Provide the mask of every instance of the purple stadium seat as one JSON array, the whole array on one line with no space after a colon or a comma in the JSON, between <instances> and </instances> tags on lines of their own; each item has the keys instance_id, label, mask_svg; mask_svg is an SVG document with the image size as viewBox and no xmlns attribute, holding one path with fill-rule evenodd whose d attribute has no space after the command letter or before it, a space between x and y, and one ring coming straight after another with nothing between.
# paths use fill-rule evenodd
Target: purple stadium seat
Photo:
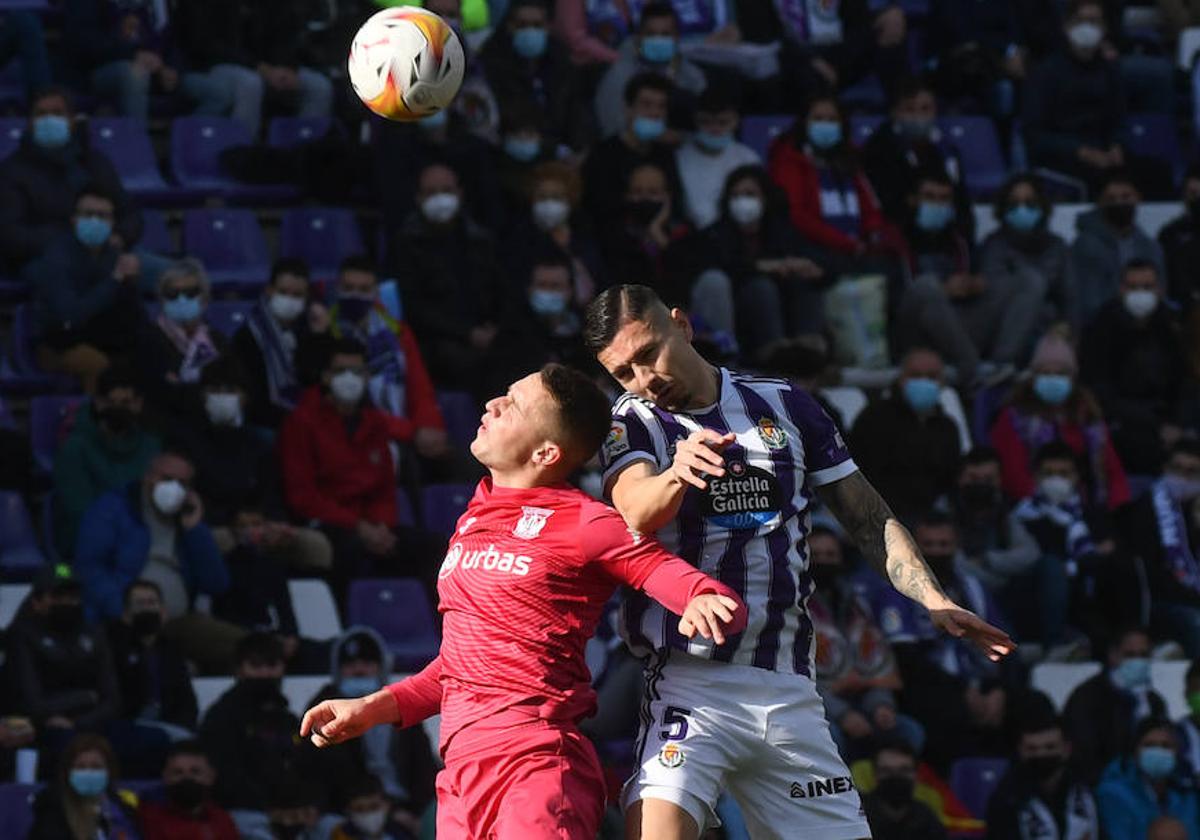
<instances>
[{"instance_id":1,"label":"purple stadium seat","mask_svg":"<svg viewBox=\"0 0 1200 840\"><path fill-rule=\"evenodd\" d=\"M230 339L244 323L248 313L256 303L252 301L228 300L217 300L210 302L205 312L205 318L210 327ZM145 307L147 318L152 321L157 320L161 311L158 303L147 303Z\"/></svg>"},{"instance_id":2,"label":"purple stadium seat","mask_svg":"<svg viewBox=\"0 0 1200 840\"><path fill-rule=\"evenodd\" d=\"M436 534L449 535L454 532L457 521L464 511L474 492L474 486L463 484L433 484L422 487L421 511L422 519L426 529Z\"/></svg>"},{"instance_id":3,"label":"purple stadium seat","mask_svg":"<svg viewBox=\"0 0 1200 840\"><path fill-rule=\"evenodd\" d=\"M27 304L20 304L14 310L6 356L0 364L0 389L7 393L27 394L74 393L79 391L79 384L75 377L43 372L37 364L35 347L36 341L32 308Z\"/></svg>"},{"instance_id":4,"label":"purple stadium seat","mask_svg":"<svg viewBox=\"0 0 1200 840\"><path fill-rule=\"evenodd\" d=\"M168 193L170 189L159 170L154 150L144 125L139 119L123 117L93 118L89 123L89 133L93 148L102 151L112 163L126 189L140 198L150 200Z\"/></svg>"},{"instance_id":5,"label":"purple stadium seat","mask_svg":"<svg viewBox=\"0 0 1200 840\"><path fill-rule=\"evenodd\" d=\"M25 838L33 824L33 800L41 785L11 784L0 784L0 813L3 817L6 835L15 838Z\"/></svg>"},{"instance_id":6,"label":"purple stadium seat","mask_svg":"<svg viewBox=\"0 0 1200 840\"><path fill-rule=\"evenodd\" d=\"M353 213L349 209L328 207L302 207L285 211L282 218L279 236L279 251L281 256L301 258L308 263L313 279L318 282L326 282L335 279L340 262L347 257L365 253L365 245L359 225Z\"/></svg>"},{"instance_id":7,"label":"purple stadium seat","mask_svg":"<svg viewBox=\"0 0 1200 840\"><path fill-rule=\"evenodd\" d=\"M28 123L25 118L0 118L0 159L7 158L19 146L22 135Z\"/></svg>"},{"instance_id":8,"label":"purple stadium seat","mask_svg":"<svg viewBox=\"0 0 1200 840\"><path fill-rule=\"evenodd\" d=\"M981 758L962 758L952 764L950 776L950 787L958 798L974 816L981 818L986 814L988 801L1009 766L1009 760L1004 758Z\"/></svg>"},{"instance_id":9,"label":"purple stadium seat","mask_svg":"<svg viewBox=\"0 0 1200 840\"><path fill-rule=\"evenodd\" d=\"M740 131L742 142L759 154L765 163L767 158L769 148L774 139L787 130L795 120L794 115L767 115L747 116L742 119Z\"/></svg>"},{"instance_id":10,"label":"purple stadium seat","mask_svg":"<svg viewBox=\"0 0 1200 840\"><path fill-rule=\"evenodd\" d=\"M1170 164L1175 183L1180 182L1185 165L1185 154L1180 144L1178 128L1173 115L1154 113L1134 113L1127 117L1126 133L1129 151L1135 155L1164 161Z\"/></svg>"},{"instance_id":11,"label":"purple stadium seat","mask_svg":"<svg viewBox=\"0 0 1200 840\"><path fill-rule=\"evenodd\" d=\"M13 491L0 491L0 575L9 580L26 580L32 578L37 570L44 564L45 559L37 544L36 533L31 517L20 493Z\"/></svg>"},{"instance_id":12,"label":"purple stadium seat","mask_svg":"<svg viewBox=\"0 0 1200 840\"><path fill-rule=\"evenodd\" d=\"M394 669L400 671L414 671L423 667L438 654L440 643L433 611L422 583L415 579L399 579L361 579L350 582L347 616L349 625L366 625L378 631L388 644L394 658Z\"/></svg>"},{"instance_id":13,"label":"purple stadium seat","mask_svg":"<svg viewBox=\"0 0 1200 840\"><path fill-rule=\"evenodd\" d=\"M268 145L279 148L288 148L319 139L327 134L332 123L331 118L321 117L275 117L270 122L268 129Z\"/></svg>"},{"instance_id":14,"label":"purple stadium seat","mask_svg":"<svg viewBox=\"0 0 1200 840\"><path fill-rule=\"evenodd\" d=\"M446 425L447 432L451 440L460 446L466 447L474 440L479 424L482 411L470 394L457 391L438 391L437 401Z\"/></svg>"},{"instance_id":15,"label":"purple stadium seat","mask_svg":"<svg viewBox=\"0 0 1200 840\"><path fill-rule=\"evenodd\" d=\"M887 104L887 96L882 83L878 75L873 74L842 90L838 97L845 107L853 109L863 108L875 111L881 111L885 109Z\"/></svg>"},{"instance_id":16,"label":"purple stadium seat","mask_svg":"<svg viewBox=\"0 0 1200 840\"><path fill-rule=\"evenodd\" d=\"M35 470L43 475L50 475L53 471L54 462L68 418L72 418L85 398L76 396L39 396L30 400L30 440Z\"/></svg>"},{"instance_id":17,"label":"purple stadium seat","mask_svg":"<svg viewBox=\"0 0 1200 840\"><path fill-rule=\"evenodd\" d=\"M931 5L931 0L899 0L898 6L910 17L921 17L928 16Z\"/></svg>"},{"instance_id":18,"label":"purple stadium seat","mask_svg":"<svg viewBox=\"0 0 1200 840\"><path fill-rule=\"evenodd\" d=\"M19 59L12 59L0 69L0 100L14 101L23 103L25 99L25 85L23 73Z\"/></svg>"},{"instance_id":19,"label":"purple stadium seat","mask_svg":"<svg viewBox=\"0 0 1200 840\"><path fill-rule=\"evenodd\" d=\"M856 146L860 147L864 145L879 125L884 122L885 117L871 114L864 114L851 117L850 126L851 142Z\"/></svg>"},{"instance_id":20,"label":"purple stadium seat","mask_svg":"<svg viewBox=\"0 0 1200 840\"><path fill-rule=\"evenodd\" d=\"M156 210L143 210L143 234L138 246L156 254L169 256L177 254L179 250L169 229L164 214Z\"/></svg>"},{"instance_id":21,"label":"purple stadium seat","mask_svg":"<svg viewBox=\"0 0 1200 840\"><path fill-rule=\"evenodd\" d=\"M415 527L417 522L413 507L408 494L402 487L397 487L396 501L399 525L406 527Z\"/></svg>"},{"instance_id":22,"label":"purple stadium seat","mask_svg":"<svg viewBox=\"0 0 1200 840\"><path fill-rule=\"evenodd\" d=\"M199 116L175 118L171 127L171 166L174 177L182 188L208 196L217 196L237 201L270 202L293 199L298 195L296 188L285 185L255 185L239 182L225 172L219 161L220 154L227 148L251 145L252 141L246 128L242 123L230 118Z\"/></svg>"},{"instance_id":23,"label":"purple stadium seat","mask_svg":"<svg viewBox=\"0 0 1200 840\"><path fill-rule=\"evenodd\" d=\"M959 115L940 118L938 122L944 134L944 142L957 150L962 162L968 191L975 198L987 198L996 192L1006 180L1008 171L1000 141L995 125L990 117Z\"/></svg>"},{"instance_id":24,"label":"purple stadium seat","mask_svg":"<svg viewBox=\"0 0 1200 840\"><path fill-rule=\"evenodd\" d=\"M266 241L254 213L247 209L224 208L188 210L183 216L183 252L203 262L215 289L219 291L256 291L266 284L270 269L270 257Z\"/></svg>"},{"instance_id":25,"label":"purple stadium seat","mask_svg":"<svg viewBox=\"0 0 1200 840\"><path fill-rule=\"evenodd\" d=\"M1010 384L1002 383L986 388L980 389L976 394L972 408L971 430L974 441L977 445L989 445L990 431L1006 395L1011 388Z\"/></svg>"}]
</instances>

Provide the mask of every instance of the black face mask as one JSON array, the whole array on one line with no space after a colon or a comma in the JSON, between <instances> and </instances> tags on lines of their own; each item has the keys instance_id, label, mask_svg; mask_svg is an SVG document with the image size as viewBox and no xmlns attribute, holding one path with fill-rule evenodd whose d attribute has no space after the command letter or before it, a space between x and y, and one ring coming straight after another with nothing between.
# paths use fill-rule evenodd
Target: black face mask
<instances>
[{"instance_id":1,"label":"black face mask","mask_svg":"<svg viewBox=\"0 0 1200 840\"><path fill-rule=\"evenodd\" d=\"M1000 490L991 484L979 483L971 483L960 486L959 491L959 499L964 510L975 512L981 512L991 510L999 504L1000 498Z\"/></svg>"},{"instance_id":2,"label":"black face mask","mask_svg":"<svg viewBox=\"0 0 1200 840\"><path fill-rule=\"evenodd\" d=\"M165 791L170 802L185 811L192 811L207 801L211 788L193 779L185 779L166 786Z\"/></svg>"},{"instance_id":3,"label":"black face mask","mask_svg":"<svg viewBox=\"0 0 1200 840\"><path fill-rule=\"evenodd\" d=\"M114 434L121 435L131 430L135 425L137 418L133 411L127 408L119 407L113 407L97 412L97 416L103 425Z\"/></svg>"},{"instance_id":4,"label":"black face mask","mask_svg":"<svg viewBox=\"0 0 1200 840\"><path fill-rule=\"evenodd\" d=\"M650 200L626 201L627 212L632 221L637 224L642 225L649 225L661 211L663 206L662 202Z\"/></svg>"},{"instance_id":5,"label":"black face mask","mask_svg":"<svg viewBox=\"0 0 1200 840\"><path fill-rule=\"evenodd\" d=\"M1064 765L1064 757L1056 755L1043 755L1022 760L1021 765L1028 777L1037 782L1042 782L1048 779Z\"/></svg>"},{"instance_id":6,"label":"black face mask","mask_svg":"<svg viewBox=\"0 0 1200 840\"><path fill-rule=\"evenodd\" d=\"M275 678L245 678L240 681L243 690L247 695L258 698L265 698L272 697L279 694L281 681Z\"/></svg>"},{"instance_id":7,"label":"black face mask","mask_svg":"<svg viewBox=\"0 0 1200 840\"><path fill-rule=\"evenodd\" d=\"M61 603L50 605L47 616L47 623L50 629L57 634L68 635L77 633L83 628L83 610L80 604L65 604Z\"/></svg>"},{"instance_id":8,"label":"black face mask","mask_svg":"<svg viewBox=\"0 0 1200 840\"><path fill-rule=\"evenodd\" d=\"M135 636L139 638L144 638L156 635L161 627L161 616L159 612L155 611L142 611L133 614L131 621L131 628Z\"/></svg>"},{"instance_id":9,"label":"black face mask","mask_svg":"<svg viewBox=\"0 0 1200 840\"><path fill-rule=\"evenodd\" d=\"M1111 204L1103 207L1102 212L1106 220L1114 227L1123 229L1131 226L1133 222L1136 208L1135 204Z\"/></svg>"},{"instance_id":10,"label":"black face mask","mask_svg":"<svg viewBox=\"0 0 1200 840\"><path fill-rule=\"evenodd\" d=\"M881 801L893 808L899 809L913 800L914 780L909 777L896 777L886 777L878 781L875 791Z\"/></svg>"}]
</instances>

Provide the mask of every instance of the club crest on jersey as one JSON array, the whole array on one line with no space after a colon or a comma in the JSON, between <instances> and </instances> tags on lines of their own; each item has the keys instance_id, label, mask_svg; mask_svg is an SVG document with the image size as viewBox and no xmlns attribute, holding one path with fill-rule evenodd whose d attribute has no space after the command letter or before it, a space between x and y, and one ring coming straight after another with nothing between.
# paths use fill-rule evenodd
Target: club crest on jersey
<instances>
[{"instance_id":1,"label":"club crest on jersey","mask_svg":"<svg viewBox=\"0 0 1200 840\"><path fill-rule=\"evenodd\" d=\"M665 767L674 769L682 766L685 762L685 756L683 751L679 745L674 743L668 743L662 747L659 753L658 758L659 763Z\"/></svg>"},{"instance_id":2,"label":"club crest on jersey","mask_svg":"<svg viewBox=\"0 0 1200 840\"><path fill-rule=\"evenodd\" d=\"M787 433L777 425L771 417L762 417L757 424L757 431L764 444L771 450L783 450L788 444Z\"/></svg>"},{"instance_id":3,"label":"club crest on jersey","mask_svg":"<svg viewBox=\"0 0 1200 840\"><path fill-rule=\"evenodd\" d=\"M535 539L540 534L548 519L555 511L541 508L522 506L522 516L512 532L515 537L528 540Z\"/></svg>"}]
</instances>

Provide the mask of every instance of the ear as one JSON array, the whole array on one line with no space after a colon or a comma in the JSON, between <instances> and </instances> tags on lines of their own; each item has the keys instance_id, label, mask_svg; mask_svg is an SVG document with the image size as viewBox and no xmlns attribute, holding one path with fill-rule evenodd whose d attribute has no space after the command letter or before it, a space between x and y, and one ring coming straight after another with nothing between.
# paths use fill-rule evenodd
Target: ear
<instances>
[{"instance_id":1,"label":"ear","mask_svg":"<svg viewBox=\"0 0 1200 840\"><path fill-rule=\"evenodd\" d=\"M683 331L686 339L689 343L693 340L694 334L694 330L690 321L686 313L681 309L677 307L670 310L670 318L672 323Z\"/></svg>"},{"instance_id":2,"label":"ear","mask_svg":"<svg viewBox=\"0 0 1200 840\"><path fill-rule=\"evenodd\" d=\"M534 449L532 456L532 460L537 466L545 468L551 467L562 461L563 456L563 452L559 444L547 440Z\"/></svg>"}]
</instances>

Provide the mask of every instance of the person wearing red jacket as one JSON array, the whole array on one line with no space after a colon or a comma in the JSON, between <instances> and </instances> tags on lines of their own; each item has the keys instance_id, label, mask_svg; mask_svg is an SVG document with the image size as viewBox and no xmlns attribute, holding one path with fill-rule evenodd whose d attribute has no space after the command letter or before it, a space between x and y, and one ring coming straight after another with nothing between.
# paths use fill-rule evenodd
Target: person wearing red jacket
<instances>
[{"instance_id":1,"label":"person wearing red jacket","mask_svg":"<svg viewBox=\"0 0 1200 840\"><path fill-rule=\"evenodd\" d=\"M583 651L608 599L619 584L644 590L677 615L680 632L723 644L745 628L746 607L732 590L662 548L652 537L630 530L617 512L565 484L566 478L593 455L610 432L609 401L592 381L580 372L553 363L513 384L505 395L489 402L470 450L489 471L459 522L438 577L444 628L440 655L421 673L360 699L326 701L307 712L299 733L319 747L357 737L379 723L412 726L441 711L440 746L445 768L438 776L438 837L593 840L603 815L605 783L594 748L578 729L577 722L595 711L596 699Z\"/></svg>"},{"instance_id":2,"label":"person wearing red jacket","mask_svg":"<svg viewBox=\"0 0 1200 840\"><path fill-rule=\"evenodd\" d=\"M166 793L166 802L144 801L138 809L144 840L236 840L239 835L231 816L213 801L212 792L217 775L203 745L198 740L185 740L173 744L163 766L162 777Z\"/></svg>"}]
</instances>

